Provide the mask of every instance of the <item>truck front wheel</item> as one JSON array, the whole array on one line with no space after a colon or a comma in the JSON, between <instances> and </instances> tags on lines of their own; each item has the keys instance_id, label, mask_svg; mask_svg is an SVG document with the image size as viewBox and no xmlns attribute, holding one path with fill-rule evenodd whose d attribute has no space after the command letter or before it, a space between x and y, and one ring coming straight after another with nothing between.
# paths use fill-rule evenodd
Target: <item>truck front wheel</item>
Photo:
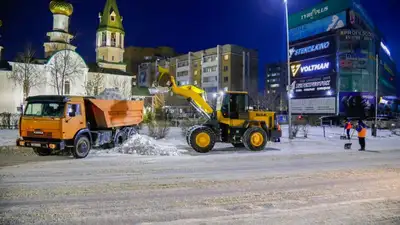
<instances>
[{"instance_id":1,"label":"truck front wheel","mask_svg":"<svg viewBox=\"0 0 400 225\"><path fill-rule=\"evenodd\" d=\"M47 156L51 154L52 150L51 149L39 148L35 148L37 147L33 148L34 153L39 156Z\"/></svg>"},{"instance_id":2,"label":"truck front wheel","mask_svg":"<svg viewBox=\"0 0 400 225\"><path fill-rule=\"evenodd\" d=\"M73 153L74 158L84 158L88 155L91 148L91 145L89 139L85 136L80 136L76 139L75 144L72 150L72 155Z\"/></svg>"}]
</instances>

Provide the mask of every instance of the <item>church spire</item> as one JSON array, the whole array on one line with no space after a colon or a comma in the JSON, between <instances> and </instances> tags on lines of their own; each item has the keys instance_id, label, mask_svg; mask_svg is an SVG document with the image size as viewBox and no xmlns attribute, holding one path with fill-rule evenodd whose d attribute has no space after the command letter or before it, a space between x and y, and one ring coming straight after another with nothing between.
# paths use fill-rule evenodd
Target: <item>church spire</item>
<instances>
[{"instance_id":1,"label":"church spire","mask_svg":"<svg viewBox=\"0 0 400 225\"><path fill-rule=\"evenodd\" d=\"M125 34L124 29L122 23L122 17L119 12L116 2L116 0L107 0L102 14L99 15L100 21L99 28L97 29L96 40L96 61L100 67L104 68L117 69L126 72L126 65L124 62L124 53L125 49L124 44Z\"/></svg>"},{"instance_id":2,"label":"church spire","mask_svg":"<svg viewBox=\"0 0 400 225\"><path fill-rule=\"evenodd\" d=\"M124 34L124 30L122 22L123 20L122 16L120 15L116 0L107 0L106 4L103 11L99 16L100 18L100 22L99 26L98 31L103 31L105 30L118 32Z\"/></svg>"}]
</instances>

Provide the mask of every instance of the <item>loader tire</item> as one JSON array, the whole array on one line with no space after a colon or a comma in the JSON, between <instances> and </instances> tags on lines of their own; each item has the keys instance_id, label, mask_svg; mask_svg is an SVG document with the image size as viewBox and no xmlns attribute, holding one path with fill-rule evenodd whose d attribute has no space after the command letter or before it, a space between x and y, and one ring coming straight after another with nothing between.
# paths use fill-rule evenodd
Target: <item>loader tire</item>
<instances>
[{"instance_id":1,"label":"loader tire","mask_svg":"<svg viewBox=\"0 0 400 225\"><path fill-rule=\"evenodd\" d=\"M242 139L243 141L243 143L246 148L247 149L251 151L259 151L264 150L265 147L267 143L267 134L262 128L258 127L249 127L245 132Z\"/></svg>"},{"instance_id":2,"label":"loader tire","mask_svg":"<svg viewBox=\"0 0 400 225\"><path fill-rule=\"evenodd\" d=\"M190 145L189 139L190 135L191 132L198 127L201 127L199 125L195 125L191 127L189 127L189 128L186 132L186 140L188 145Z\"/></svg>"},{"instance_id":3,"label":"loader tire","mask_svg":"<svg viewBox=\"0 0 400 225\"><path fill-rule=\"evenodd\" d=\"M216 141L216 137L214 131L208 127L204 126L200 126L191 130L191 131L188 138L189 140L189 144L196 152L201 153L206 153L212 150L214 146Z\"/></svg>"}]
</instances>

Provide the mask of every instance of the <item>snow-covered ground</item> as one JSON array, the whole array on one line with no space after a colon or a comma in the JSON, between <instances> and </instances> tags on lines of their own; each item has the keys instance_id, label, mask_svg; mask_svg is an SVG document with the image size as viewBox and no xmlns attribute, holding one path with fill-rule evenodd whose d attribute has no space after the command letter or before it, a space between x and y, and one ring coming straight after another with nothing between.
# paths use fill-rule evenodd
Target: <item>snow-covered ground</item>
<instances>
[{"instance_id":1,"label":"snow-covered ground","mask_svg":"<svg viewBox=\"0 0 400 225\"><path fill-rule=\"evenodd\" d=\"M299 130L298 138L290 141L287 138L287 127L283 126L282 128L284 132L280 143L269 143L266 148L267 154L291 154L314 153L342 151L347 140L340 140L340 137L343 133L343 128L337 127L325 127L325 138L322 127L309 127L308 137L304 138L303 132ZM91 156L108 155L121 155L125 154L142 155L147 155L176 156L184 154L195 154L187 144L185 139L181 133L181 129L173 126L165 139L155 140L147 136L147 132L144 128L139 135L135 136L121 147L107 150L99 149L91 151ZM371 132L369 129L366 145L367 150L381 151L384 150L392 150L398 148L398 143L400 136L393 135L387 130L379 130L377 138L371 136ZM18 136L18 130L0 130L0 146L11 146L15 145L15 141ZM241 153L248 152L244 149L235 149L229 144L217 143L214 149L210 154L221 153L225 152L230 153ZM354 133L352 140L353 145L352 149L358 149L357 133Z\"/></svg>"}]
</instances>

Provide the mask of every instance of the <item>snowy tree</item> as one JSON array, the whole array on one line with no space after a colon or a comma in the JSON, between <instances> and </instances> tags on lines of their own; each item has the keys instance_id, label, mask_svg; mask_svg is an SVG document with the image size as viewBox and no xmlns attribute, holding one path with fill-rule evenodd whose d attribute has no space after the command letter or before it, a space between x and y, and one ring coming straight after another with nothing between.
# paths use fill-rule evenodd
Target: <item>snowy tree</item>
<instances>
[{"instance_id":1,"label":"snowy tree","mask_svg":"<svg viewBox=\"0 0 400 225\"><path fill-rule=\"evenodd\" d=\"M83 70L82 59L76 56L76 52L69 50L63 50L56 53L52 56L52 63L48 64L48 69L50 73L49 85L55 88L56 93L59 95L69 94L69 89L72 84L78 76L83 76Z\"/></svg>"},{"instance_id":2,"label":"snowy tree","mask_svg":"<svg viewBox=\"0 0 400 225\"><path fill-rule=\"evenodd\" d=\"M111 85L115 88L117 88L120 93L125 97L127 98L128 97L131 95L131 81L128 82L126 79L121 79L121 77L120 76L116 76L112 78L111 83L112 81Z\"/></svg>"},{"instance_id":3,"label":"snowy tree","mask_svg":"<svg viewBox=\"0 0 400 225\"><path fill-rule=\"evenodd\" d=\"M9 79L13 81L15 85L18 85L22 87L24 99L28 97L32 88L38 87L43 81L43 77L40 69L40 65L35 63L35 50L32 49L31 45L27 45L24 52L18 54L16 61L11 63L12 67L12 72L8 76Z\"/></svg>"},{"instance_id":4,"label":"snowy tree","mask_svg":"<svg viewBox=\"0 0 400 225\"><path fill-rule=\"evenodd\" d=\"M269 91L270 92L266 91L264 93L256 95L257 96L252 96L253 100L255 105L261 109L263 109L271 111L278 111L280 106L280 94L275 92Z\"/></svg>"},{"instance_id":5,"label":"snowy tree","mask_svg":"<svg viewBox=\"0 0 400 225\"><path fill-rule=\"evenodd\" d=\"M85 86L86 94L86 95L95 96L99 95L100 91L103 90L104 86L104 74L100 73L95 73L92 78L88 80Z\"/></svg>"}]
</instances>

